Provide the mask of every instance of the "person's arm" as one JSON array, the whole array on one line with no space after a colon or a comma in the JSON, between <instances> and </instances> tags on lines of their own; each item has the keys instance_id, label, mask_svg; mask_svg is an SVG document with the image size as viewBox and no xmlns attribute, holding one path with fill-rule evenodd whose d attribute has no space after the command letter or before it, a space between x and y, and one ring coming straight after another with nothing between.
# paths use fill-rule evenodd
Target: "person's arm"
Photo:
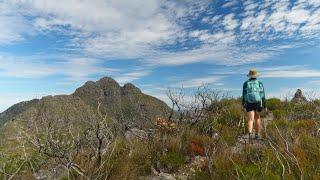
<instances>
[{"instance_id":1,"label":"person's arm","mask_svg":"<svg viewBox=\"0 0 320 180\"><path fill-rule=\"evenodd\" d=\"M246 102L245 101L245 96L247 93L247 84L246 81L243 85L242 98L242 104L244 107Z\"/></svg>"},{"instance_id":2,"label":"person's arm","mask_svg":"<svg viewBox=\"0 0 320 180\"><path fill-rule=\"evenodd\" d=\"M260 86L262 87L261 95L262 99L262 104L263 108L266 108L266 99L265 90L262 82L260 82Z\"/></svg>"}]
</instances>

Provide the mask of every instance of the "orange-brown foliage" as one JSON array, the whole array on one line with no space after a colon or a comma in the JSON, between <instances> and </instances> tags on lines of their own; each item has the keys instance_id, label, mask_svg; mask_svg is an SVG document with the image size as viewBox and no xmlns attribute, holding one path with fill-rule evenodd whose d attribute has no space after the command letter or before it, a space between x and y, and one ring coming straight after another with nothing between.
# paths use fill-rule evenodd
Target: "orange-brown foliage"
<instances>
[{"instance_id":1,"label":"orange-brown foliage","mask_svg":"<svg viewBox=\"0 0 320 180\"><path fill-rule=\"evenodd\" d=\"M188 145L187 143L186 150L188 155L193 156L198 156L196 155L204 156L205 154L205 152L203 146L201 142L193 141L191 141Z\"/></svg>"}]
</instances>

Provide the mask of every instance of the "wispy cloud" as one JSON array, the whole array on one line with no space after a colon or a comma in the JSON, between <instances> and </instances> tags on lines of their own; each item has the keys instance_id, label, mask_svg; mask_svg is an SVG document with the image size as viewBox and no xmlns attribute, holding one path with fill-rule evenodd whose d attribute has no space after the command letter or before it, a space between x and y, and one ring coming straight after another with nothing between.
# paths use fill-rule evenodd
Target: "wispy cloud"
<instances>
[{"instance_id":1,"label":"wispy cloud","mask_svg":"<svg viewBox=\"0 0 320 180\"><path fill-rule=\"evenodd\" d=\"M214 85L212 84L218 85L222 85L221 80L225 77L221 76L207 76L205 77L195 78L183 81L180 83L173 86L175 87L192 88L196 88L201 86L204 85Z\"/></svg>"},{"instance_id":2,"label":"wispy cloud","mask_svg":"<svg viewBox=\"0 0 320 180\"><path fill-rule=\"evenodd\" d=\"M33 28L31 24L27 21L25 17L17 13L14 8L5 3L0 3L0 45L3 44L11 44L11 43L20 41L24 39L24 35L32 34L33 30Z\"/></svg>"},{"instance_id":3,"label":"wispy cloud","mask_svg":"<svg viewBox=\"0 0 320 180\"><path fill-rule=\"evenodd\" d=\"M305 78L316 77L320 77L320 71L315 69L313 69L307 66L301 66L295 65L297 66L283 66L277 67L265 68L261 69L262 71L262 77L265 78Z\"/></svg>"},{"instance_id":4,"label":"wispy cloud","mask_svg":"<svg viewBox=\"0 0 320 180\"><path fill-rule=\"evenodd\" d=\"M6 29L0 36L0 43L6 41L16 41L23 38L24 29L33 29L39 31L56 31L70 35L71 41L69 46L79 50L87 55L109 58L145 59L148 63L151 58L160 65L179 65L205 61L220 62L233 65L242 64L254 61L263 61L277 55L286 49L283 45L291 44L281 40L304 38L310 40L318 35L320 31L319 9L320 3L316 1L302 1L292 2L288 0L276 2L270 1L261 2L247 1L243 3L236 1L229 1L222 5L223 8L231 8L225 12L216 12L209 7L212 2L206 0L196 1L161 1L153 0L147 1L137 0L128 2L122 1L84 0L85 1L67 0L62 3L46 0L34 0L30 1L7 1L0 3L0 7L8 9L6 14L0 14L4 21L0 21ZM208 14L200 21L205 25L200 28L191 28L193 32L189 29L201 14ZM182 45L181 49L176 49L172 54L163 47L172 46L178 43ZM202 42L197 46L191 47L184 42L189 41ZM260 46L261 41L272 43L267 46ZM240 9L232 9L235 4L242 5ZM27 28L17 27L26 25L34 27ZM15 15L11 12L19 12L19 15ZM274 40L281 43L272 44ZM271 44L272 51L268 48ZM16 22L7 24L11 21Z\"/></svg>"},{"instance_id":5,"label":"wispy cloud","mask_svg":"<svg viewBox=\"0 0 320 180\"><path fill-rule=\"evenodd\" d=\"M320 77L320 71L316 70L313 70L309 69L307 70L294 70L290 71L290 70L275 71L269 72L265 72L262 77L269 78L301 78L316 77Z\"/></svg>"},{"instance_id":6,"label":"wispy cloud","mask_svg":"<svg viewBox=\"0 0 320 180\"><path fill-rule=\"evenodd\" d=\"M138 71L134 72L133 70L133 72L121 74L121 75L115 77L115 81L116 80L121 84L127 83L141 78L149 75L150 73L150 71Z\"/></svg>"},{"instance_id":7,"label":"wispy cloud","mask_svg":"<svg viewBox=\"0 0 320 180\"><path fill-rule=\"evenodd\" d=\"M0 77L6 77L29 78L42 78L54 75L59 75L64 76L68 79L77 81L87 79L90 75L101 74L107 74L116 72L120 71L117 69L104 67L100 66L101 60L97 59L79 57L61 56L54 56L48 59L48 58L40 56L27 56L23 57L5 54L5 55L0 56L0 61L1 65L0 70ZM53 62L51 58L56 59Z\"/></svg>"}]
</instances>

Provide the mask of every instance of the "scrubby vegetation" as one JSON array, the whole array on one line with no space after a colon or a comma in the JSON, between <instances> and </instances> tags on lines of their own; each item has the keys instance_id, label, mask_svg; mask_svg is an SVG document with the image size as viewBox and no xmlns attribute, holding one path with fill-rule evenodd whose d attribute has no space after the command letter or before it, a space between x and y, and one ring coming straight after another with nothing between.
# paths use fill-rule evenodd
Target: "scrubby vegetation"
<instances>
[{"instance_id":1,"label":"scrubby vegetation","mask_svg":"<svg viewBox=\"0 0 320 180\"><path fill-rule=\"evenodd\" d=\"M121 131L113 120L100 113L85 126L62 126L58 123L53 123L43 118L39 119L35 118L34 123L38 122L42 125L21 126L18 121L7 123L1 130L1 137L7 137L0 140L0 179L32 179L36 178L81 179L146 179L154 177L160 177L164 172L168 176L180 179L320 179L320 101L316 100L304 103L295 103L274 98L268 100L268 106L271 112L263 115L265 120L263 134L263 140L254 143L240 142L239 138L246 133L246 122L240 99L231 98L217 91L202 87L195 92L191 101L184 101L184 91L175 92L170 90L169 95L176 110L150 129L140 129L142 135L131 134ZM56 118L61 123L67 116Z\"/></svg>"}]
</instances>

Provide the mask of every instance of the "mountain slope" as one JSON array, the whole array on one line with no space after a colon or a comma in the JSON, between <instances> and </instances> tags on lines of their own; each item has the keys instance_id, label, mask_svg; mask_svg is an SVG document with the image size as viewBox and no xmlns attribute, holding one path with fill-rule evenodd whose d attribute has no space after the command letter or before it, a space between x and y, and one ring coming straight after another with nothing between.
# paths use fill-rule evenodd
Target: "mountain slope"
<instances>
[{"instance_id":1,"label":"mountain slope","mask_svg":"<svg viewBox=\"0 0 320 180\"><path fill-rule=\"evenodd\" d=\"M63 118L67 114L71 117L77 117L78 113L77 111L74 112L69 109L79 109L79 107L85 107L81 111L88 113L86 116L96 116L98 113L98 106L100 103L100 110L102 113L107 115L107 117L117 121L119 125L123 126L123 128L130 126L150 126L155 118L159 116L164 117L170 112L170 108L163 102L153 97L144 94L136 87L132 84L125 84L122 88L113 78L105 77L96 82L90 81L86 82L83 86L77 89L72 95L56 96L51 96L43 98L40 100L33 100L19 103L11 107L0 115L0 127L8 121L17 119L22 120L36 116L38 111L46 112L40 116Z\"/></svg>"},{"instance_id":2,"label":"mountain slope","mask_svg":"<svg viewBox=\"0 0 320 180\"><path fill-rule=\"evenodd\" d=\"M23 112L35 104L39 101L38 99L34 99L34 100L22 102L16 104L12 106L2 113L0 113L0 127L8 121L11 120L13 120L15 116Z\"/></svg>"}]
</instances>

